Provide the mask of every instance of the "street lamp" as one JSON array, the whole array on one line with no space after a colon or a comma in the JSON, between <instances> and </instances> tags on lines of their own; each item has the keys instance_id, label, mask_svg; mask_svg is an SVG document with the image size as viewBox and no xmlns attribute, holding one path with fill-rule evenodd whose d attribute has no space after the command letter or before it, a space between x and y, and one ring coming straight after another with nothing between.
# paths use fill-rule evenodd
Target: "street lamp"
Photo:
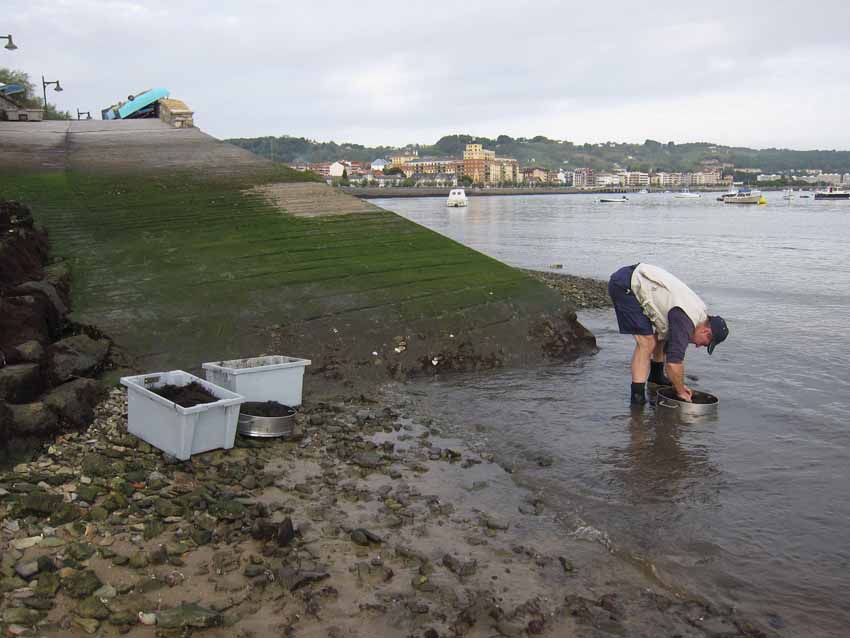
<instances>
[{"instance_id":1,"label":"street lamp","mask_svg":"<svg viewBox=\"0 0 850 638\"><path fill-rule=\"evenodd\" d=\"M5 46L4 48L11 51L16 49L18 48L14 43L11 35L10 34L6 36L0 36L0 39L4 39L8 40L8 42Z\"/></svg>"},{"instance_id":2,"label":"street lamp","mask_svg":"<svg viewBox=\"0 0 850 638\"><path fill-rule=\"evenodd\" d=\"M43 91L44 99L44 118L47 119L47 109L48 105L46 95L46 86L56 84L54 91L60 92L63 90L58 80L49 82L45 81L44 76L42 76Z\"/></svg>"},{"instance_id":3,"label":"street lamp","mask_svg":"<svg viewBox=\"0 0 850 638\"><path fill-rule=\"evenodd\" d=\"M91 121L92 117L89 111L83 111L81 112L78 108L77 111L78 120L81 120L83 114L87 115L86 119Z\"/></svg>"}]
</instances>

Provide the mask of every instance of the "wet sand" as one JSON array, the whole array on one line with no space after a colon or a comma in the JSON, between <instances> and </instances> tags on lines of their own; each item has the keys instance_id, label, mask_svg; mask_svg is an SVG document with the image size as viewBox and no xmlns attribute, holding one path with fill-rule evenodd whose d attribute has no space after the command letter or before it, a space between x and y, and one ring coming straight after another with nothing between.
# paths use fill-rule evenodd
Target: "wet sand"
<instances>
[{"instance_id":1,"label":"wet sand","mask_svg":"<svg viewBox=\"0 0 850 638\"><path fill-rule=\"evenodd\" d=\"M126 433L126 396L117 389L99 406L95 423L85 432L62 435L37 459L0 476L3 618L6 632L16 635L33 627L43 636L118 635L173 636L197 633L208 636L425 636L769 636L736 615L662 584L646 569L610 553L603 533L553 517L544 500L514 484L510 472L485 451L442 436L445 425L426 415L408 386L393 384L365 396L335 398L302 406L293 440L238 439L235 449L209 452L180 463Z\"/></svg>"}]
</instances>

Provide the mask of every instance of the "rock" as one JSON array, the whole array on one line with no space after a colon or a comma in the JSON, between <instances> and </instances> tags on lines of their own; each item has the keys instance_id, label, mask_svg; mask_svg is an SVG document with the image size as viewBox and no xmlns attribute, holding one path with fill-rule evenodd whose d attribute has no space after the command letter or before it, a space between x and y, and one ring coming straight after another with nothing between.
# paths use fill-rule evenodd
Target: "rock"
<instances>
[{"instance_id":1,"label":"rock","mask_svg":"<svg viewBox=\"0 0 850 638\"><path fill-rule=\"evenodd\" d=\"M140 569L147 567L150 562L150 560L147 553L143 551L140 551L133 554L129 559L129 566L133 568Z\"/></svg>"},{"instance_id":2,"label":"rock","mask_svg":"<svg viewBox=\"0 0 850 638\"><path fill-rule=\"evenodd\" d=\"M279 546L284 547L289 545L295 537L295 530L292 521L290 517L286 517L281 523L277 524L265 519L256 519L251 530L252 537L258 540L275 540Z\"/></svg>"},{"instance_id":3,"label":"rock","mask_svg":"<svg viewBox=\"0 0 850 638\"><path fill-rule=\"evenodd\" d=\"M91 379L75 379L56 388L44 395L43 402L61 417L75 426L80 427L87 425L92 421L94 413L94 407L103 396L105 391L97 382Z\"/></svg>"},{"instance_id":4,"label":"rock","mask_svg":"<svg viewBox=\"0 0 850 638\"><path fill-rule=\"evenodd\" d=\"M95 553L95 549L91 544L80 542L74 542L69 544L65 551L66 554L78 561L84 561L91 557Z\"/></svg>"},{"instance_id":5,"label":"rock","mask_svg":"<svg viewBox=\"0 0 850 638\"><path fill-rule=\"evenodd\" d=\"M240 481L240 485L247 490L252 490L257 488L258 484L256 478L252 475L247 475Z\"/></svg>"},{"instance_id":6,"label":"rock","mask_svg":"<svg viewBox=\"0 0 850 638\"><path fill-rule=\"evenodd\" d=\"M131 626L137 624L139 621L139 616L135 613L131 611L117 611L109 615L108 620L110 624L117 626ZM150 614L154 619L155 623L155 614Z\"/></svg>"},{"instance_id":7,"label":"rock","mask_svg":"<svg viewBox=\"0 0 850 638\"><path fill-rule=\"evenodd\" d=\"M107 458L95 453L84 456L81 464L83 473L87 476L103 478L112 478L114 475L112 468L112 462Z\"/></svg>"},{"instance_id":8,"label":"rock","mask_svg":"<svg viewBox=\"0 0 850 638\"><path fill-rule=\"evenodd\" d=\"M48 519L48 521L51 526L56 527L78 520L81 516L80 510L74 505L70 503L63 503Z\"/></svg>"},{"instance_id":9,"label":"rock","mask_svg":"<svg viewBox=\"0 0 850 638\"><path fill-rule=\"evenodd\" d=\"M106 584L94 592L93 596L94 596L100 599L111 599L117 597L117 592L116 588L108 584Z\"/></svg>"},{"instance_id":10,"label":"rock","mask_svg":"<svg viewBox=\"0 0 850 638\"><path fill-rule=\"evenodd\" d=\"M103 490L97 486L89 484L90 485L81 485L77 487L78 498L86 503L93 504L99 495Z\"/></svg>"},{"instance_id":11,"label":"rock","mask_svg":"<svg viewBox=\"0 0 850 638\"><path fill-rule=\"evenodd\" d=\"M28 626L34 625L42 619L43 613L37 610L33 610L22 607L17 607L3 610L3 622L10 624L16 624Z\"/></svg>"},{"instance_id":12,"label":"rock","mask_svg":"<svg viewBox=\"0 0 850 638\"><path fill-rule=\"evenodd\" d=\"M10 592L20 588L26 587L27 585L26 581L16 576L12 577L8 577L0 578L0 593Z\"/></svg>"},{"instance_id":13,"label":"rock","mask_svg":"<svg viewBox=\"0 0 850 638\"><path fill-rule=\"evenodd\" d=\"M39 341L29 340L13 348L14 353L18 358L22 362L40 363L45 355L45 350Z\"/></svg>"},{"instance_id":14,"label":"rock","mask_svg":"<svg viewBox=\"0 0 850 638\"><path fill-rule=\"evenodd\" d=\"M506 523L497 519L491 515L486 513L481 513L480 518L482 525L489 529L506 531L509 527L508 523Z\"/></svg>"},{"instance_id":15,"label":"rock","mask_svg":"<svg viewBox=\"0 0 850 638\"><path fill-rule=\"evenodd\" d=\"M47 299L51 306L57 322L59 322L67 315L68 309L55 287L47 281L31 281L20 284L12 291L12 296L18 296L32 294L38 294L43 296Z\"/></svg>"},{"instance_id":16,"label":"rock","mask_svg":"<svg viewBox=\"0 0 850 638\"><path fill-rule=\"evenodd\" d=\"M477 561L474 560L463 562L449 554L443 555L442 564L461 579L471 576L477 571Z\"/></svg>"},{"instance_id":17,"label":"rock","mask_svg":"<svg viewBox=\"0 0 850 638\"><path fill-rule=\"evenodd\" d=\"M85 618L91 618L101 620L107 619L110 614L109 609L96 596L88 596L80 601L75 609L78 616Z\"/></svg>"},{"instance_id":18,"label":"rock","mask_svg":"<svg viewBox=\"0 0 850 638\"><path fill-rule=\"evenodd\" d=\"M321 581L331 576L328 572L316 570L296 570L290 567L284 567L277 571L277 580L286 588L290 591L294 591L308 584Z\"/></svg>"},{"instance_id":19,"label":"rock","mask_svg":"<svg viewBox=\"0 0 850 638\"><path fill-rule=\"evenodd\" d=\"M39 570L38 562L34 561L22 562L17 563L14 568L17 575L24 579L28 580L38 574Z\"/></svg>"},{"instance_id":20,"label":"rock","mask_svg":"<svg viewBox=\"0 0 850 638\"><path fill-rule=\"evenodd\" d=\"M383 463L380 455L374 452L356 452L351 458L351 462L358 466L371 469L380 467Z\"/></svg>"},{"instance_id":21,"label":"rock","mask_svg":"<svg viewBox=\"0 0 850 638\"><path fill-rule=\"evenodd\" d=\"M152 613L146 613L140 611L137 616L138 620L142 625L151 626L157 624L157 618L156 614Z\"/></svg>"},{"instance_id":22,"label":"rock","mask_svg":"<svg viewBox=\"0 0 850 638\"><path fill-rule=\"evenodd\" d=\"M98 620L91 618L74 617L72 621L73 625L81 629L88 634L95 634L98 630L100 624Z\"/></svg>"},{"instance_id":23,"label":"rock","mask_svg":"<svg viewBox=\"0 0 850 638\"><path fill-rule=\"evenodd\" d=\"M103 584L97 576L92 570L82 570L73 574L62 580L62 586L65 592L71 597L81 599L91 595L103 585Z\"/></svg>"},{"instance_id":24,"label":"rock","mask_svg":"<svg viewBox=\"0 0 850 638\"><path fill-rule=\"evenodd\" d=\"M56 509L61 505L63 499L60 495L52 494L37 490L25 495L20 499L18 506L21 514L31 514L43 517L49 516Z\"/></svg>"},{"instance_id":25,"label":"rock","mask_svg":"<svg viewBox=\"0 0 850 638\"><path fill-rule=\"evenodd\" d=\"M222 624L222 618L221 614L212 610L204 608L196 604L184 604L174 608L161 611L157 616L157 623L160 628L183 628L187 627L202 628L217 626Z\"/></svg>"},{"instance_id":26,"label":"rock","mask_svg":"<svg viewBox=\"0 0 850 638\"><path fill-rule=\"evenodd\" d=\"M48 371L53 384L62 383L76 377L83 377L93 375L102 367L109 352L110 344L106 339L94 340L84 334L79 334L56 342L48 347Z\"/></svg>"},{"instance_id":27,"label":"rock","mask_svg":"<svg viewBox=\"0 0 850 638\"><path fill-rule=\"evenodd\" d=\"M55 573L45 573L41 572L38 577L37 584L33 587L33 591L38 595L54 596L58 590L60 585L60 577Z\"/></svg>"},{"instance_id":28,"label":"rock","mask_svg":"<svg viewBox=\"0 0 850 638\"><path fill-rule=\"evenodd\" d=\"M154 506L155 511L162 517L181 516L184 510L181 507L167 499L160 498L156 502Z\"/></svg>"},{"instance_id":29,"label":"rock","mask_svg":"<svg viewBox=\"0 0 850 638\"><path fill-rule=\"evenodd\" d=\"M4 400L14 404L26 403L34 400L42 391L45 386L39 364L35 363L19 363L0 368L0 400Z\"/></svg>"},{"instance_id":30,"label":"rock","mask_svg":"<svg viewBox=\"0 0 850 638\"><path fill-rule=\"evenodd\" d=\"M351 531L351 539L356 544L366 546L372 543L382 544L383 539L375 534L363 528L358 528Z\"/></svg>"},{"instance_id":31,"label":"rock","mask_svg":"<svg viewBox=\"0 0 850 638\"><path fill-rule=\"evenodd\" d=\"M558 559L565 573L572 573L575 571L575 567L573 563L568 559L562 556L559 556Z\"/></svg>"},{"instance_id":32,"label":"rock","mask_svg":"<svg viewBox=\"0 0 850 638\"><path fill-rule=\"evenodd\" d=\"M58 416L42 402L31 403L9 406L12 413L11 420L11 427L14 433L20 435L42 435L56 430L58 425Z\"/></svg>"}]
</instances>

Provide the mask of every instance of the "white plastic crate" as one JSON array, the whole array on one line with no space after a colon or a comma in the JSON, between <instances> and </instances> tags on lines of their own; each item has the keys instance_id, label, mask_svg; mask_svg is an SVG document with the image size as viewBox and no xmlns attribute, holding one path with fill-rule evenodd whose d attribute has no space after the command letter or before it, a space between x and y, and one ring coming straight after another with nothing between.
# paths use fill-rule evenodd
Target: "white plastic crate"
<instances>
[{"instance_id":1,"label":"white plastic crate","mask_svg":"<svg viewBox=\"0 0 850 638\"><path fill-rule=\"evenodd\" d=\"M311 364L311 360L279 355L267 356L202 363L207 380L244 396L247 401L256 402L274 401L293 407L301 405L302 401L304 367Z\"/></svg>"},{"instance_id":2,"label":"white plastic crate","mask_svg":"<svg viewBox=\"0 0 850 638\"><path fill-rule=\"evenodd\" d=\"M219 448L230 449L234 444L240 405L246 400L242 396L181 370L120 378L120 383L128 388L128 431L157 448L182 460L188 460L191 455ZM215 402L184 408L154 393L149 389L169 385L185 386L195 381L219 399Z\"/></svg>"}]
</instances>

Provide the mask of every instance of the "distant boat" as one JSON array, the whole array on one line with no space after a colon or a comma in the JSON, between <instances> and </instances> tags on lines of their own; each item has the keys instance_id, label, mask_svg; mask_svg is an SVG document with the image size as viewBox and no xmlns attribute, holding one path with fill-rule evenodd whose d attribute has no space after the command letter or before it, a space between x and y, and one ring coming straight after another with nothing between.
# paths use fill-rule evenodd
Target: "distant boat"
<instances>
[{"instance_id":1,"label":"distant boat","mask_svg":"<svg viewBox=\"0 0 850 638\"><path fill-rule=\"evenodd\" d=\"M600 203L623 203L628 202L627 197L623 196L620 198L601 198L597 201Z\"/></svg>"},{"instance_id":2,"label":"distant boat","mask_svg":"<svg viewBox=\"0 0 850 638\"><path fill-rule=\"evenodd\" d=\"M827 190L816 190L814 194L814 199L845 200L850 199L850 191L838 189L830 186Z\"/></svg>"},{"instance_id":3,"label":"distant boat","mask_svg":"<svg viewBox=\"0 0 850 638\"><path fill-rule=\"evenodd\" d=\"M798 194L799 199L800 198L810 198L812 197L811 193L810 193L806 191L803 191Z\"/></svg>"},{"instance_id":4,"label":"distant boat","mask_svg":"<svg viewBox=\"0 0 850 638\"><path fill-rule=\"evenodd\" d=\"M465 207L468 205L468 201L464 188L459 188L457 189L452 189L449 194L446 204L447 207Z\"/></svg>"},{"instance_id":5,"label":"distant boat","mask_svg":"<svg viewBox=\"0 0 850 638\"><path fill-rule=\"evenodd\" d=\"M702 194L696 193L691 193L687 188L675 194L674 193L674 198L691 199L700 198Z\"/></svg>"},{"instance_id":6,"label":"distant boat","mask_svg":"<svg viewBox=\"0 0 850 638\"><path fill-rule=\"evenodd\" d=\"M724 203L739 204L767 204L766 200L763 196L762 192L757 190L752 190L748 188L743 188L736 191L725 194L721 197Z\"/></svg>"},{"instance_id":7,"label":"distant boat","mask_svg":"<svg viewBox=\"0 0 850 638\"><path fill-rule=\"evenodd\" d=\"M640 194L648 194L649 192L648 190L644 188L639 191Z\"/></svg>"}]
</instances>

